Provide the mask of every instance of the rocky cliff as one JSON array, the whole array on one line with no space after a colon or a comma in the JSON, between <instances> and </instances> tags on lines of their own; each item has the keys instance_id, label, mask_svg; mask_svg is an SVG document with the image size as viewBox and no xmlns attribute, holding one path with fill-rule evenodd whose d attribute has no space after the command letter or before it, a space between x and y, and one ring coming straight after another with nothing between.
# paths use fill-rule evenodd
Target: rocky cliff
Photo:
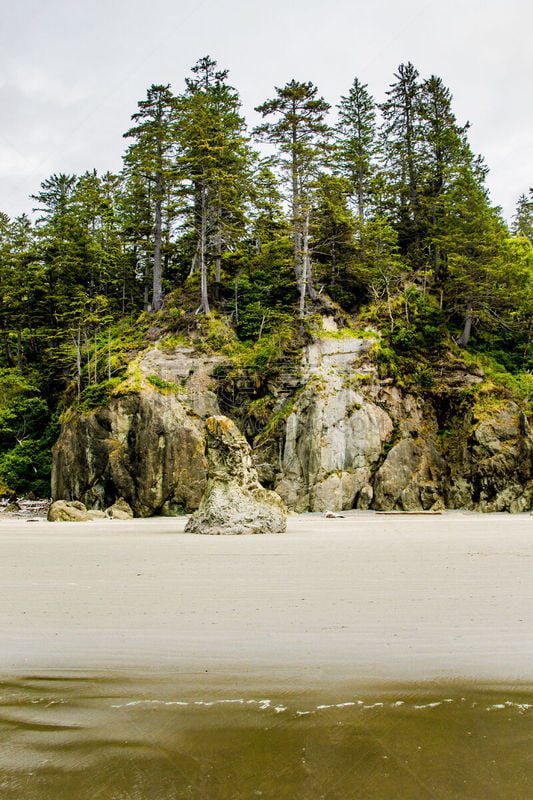
<instances>
[{"instance_id":1,"label":"rocky cliff","mask_svg":"<svg viewBox=\"0 0 533 800\"><path fill-rule=\"evenodd\" d=\"M414 392L404 389L389 377L380 377L374 353L377 342L371 338L359 338L350 331L335 331L333 327L305 346L298 361L286 366L264 391L268 413L254 429L253 454L261 482L278 493L288 507L298 512L361 508L413 510L451 508L517 512L530 509L533 501L533 442L526 415L504 390L488 386L480 369L469 370L464 363L443 362L432 389ZM129 378L102 408L65 419L54 453L53 498L82 500L88 507L104 508L123 496L139 516L190 511L198 506L206 481L203 434L206 417L221 411L235 419L252 439L250 424L257 412L257 392L228 394L220 379L224 356L200 354L186 345L164 350L156 344L143 353L131 368Z\"/></svg>"}]
</instances>

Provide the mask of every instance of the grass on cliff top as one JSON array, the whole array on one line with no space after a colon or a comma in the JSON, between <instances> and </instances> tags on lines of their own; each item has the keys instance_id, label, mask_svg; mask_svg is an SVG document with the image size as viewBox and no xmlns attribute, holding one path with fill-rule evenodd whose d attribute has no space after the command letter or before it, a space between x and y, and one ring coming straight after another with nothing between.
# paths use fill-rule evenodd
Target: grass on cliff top
<instances>
[{"instance_id":1,"label":"grass on cliff top","mask_svg":"<svg viewBox=\"0 0 533 800\"><path fill-rule=\"evenodd\" d=\"M373 355L378 364L380 376L392 378L397 386L411 392L421 394L448 391L456 392L458 399L464 398L473 406L477 404L476 413L488 413L489 409L494 410L510 399L514 399L530 413L533 411L533 375L527 371L511 372L492 356L475 351L475 339L471 340L469 348L459 348L452 339L447 320L436 299L418 288L411 286L388 301L383 300L369 305L362 309L357 321L357 327L379 327L381 334L373 347ZM443 368L455 366L481 376L483 380L478 384L461 388L447 389L441 378Z\"/></svg>"},{"instance_id":2,"label":"grass on cliff top","mask_svg":"<svg viewBox=\"0 0 533 800\"><path fill-rule=\"evenodd\" d=\"M239 337L231 318L215 311L208 316L195 314L177 304L181 297L169 295L162 311L155 314L144 313L130 324L120 323L89 341L82 363L82 392L78 398L74 380L65 398L65 405L84 413L105 404L110 396L138 392L146 382L153 388L164 393L175 391L175 387L157 376L141 376L138 366L139 355L157 339L160 349L171 352L175 347L190 347L199 355L221 355L227 363L222 371L222 378L252 380L263 384L288 364L298 365L302 348L309 337L338 340L353 339L374 339L372 353L382 377L391 377L400 388L422 394L442 389L440 378L442 365L455 363L483 373L485 379L481 385L457 390L471 396L493 394L502 398L511 396L531 410L533 399L533 375L527 372L511 373L490 356L456 348L449 333L446 320L436 300L415 287L408 287L404 292L386 302L382 300L368 305L352 320L346 316L335 318L342 327L332 331L324 329L322 314L317 312L307 317L303 332L297 316L275 309L266 309L255 337L244 340Z\"/></svg>"},{"instance_id":3,"label":"grass on cliff top","mask_svg":"<svg viewBox=\"0 0 533 800\"><path fill-rule=\"evenodd\" d=\"M486 380L481 386L507 389L511 396L527 405L529 411L533 411L533 374L527 371L514 373L507 371L504 366L490 356L484 353L461 351L464 363L468 366L481 368Z\"/></svg>"},{"instance_id":4,"label":"grass on cliff top","mask_svg":"<svg viewBox=\"0 0 533 800\"><path fill-rule=\"evenodd\" d=\"M159 376L154 374L150 374L146 376L146 381L157 391L165 395L178 393L181 388L176 382L167 381Z\"/></svg>"}]
</instances>

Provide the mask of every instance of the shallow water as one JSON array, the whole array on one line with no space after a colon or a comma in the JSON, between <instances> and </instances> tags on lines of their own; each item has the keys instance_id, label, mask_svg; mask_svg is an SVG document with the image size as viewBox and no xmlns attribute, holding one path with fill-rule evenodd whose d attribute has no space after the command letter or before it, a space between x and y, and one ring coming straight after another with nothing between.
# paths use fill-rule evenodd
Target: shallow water
<instances>
[{"instance_id":1,"label":"shallow water","mask_svg":"<svg viewBox=\"0 0 533 800\"><path fill-rule=\"evenodd\" d=\"M426 798L482 800L523 800L533 796L533 692L530 688L404 687L374 690L340 688L323 691L268 691L264 693L222 689L176 675L138 679L43 675L0 681L0 797L4 800L142 800L264 798L272 800L422 800Z\"/></svg>"}]
</instances>

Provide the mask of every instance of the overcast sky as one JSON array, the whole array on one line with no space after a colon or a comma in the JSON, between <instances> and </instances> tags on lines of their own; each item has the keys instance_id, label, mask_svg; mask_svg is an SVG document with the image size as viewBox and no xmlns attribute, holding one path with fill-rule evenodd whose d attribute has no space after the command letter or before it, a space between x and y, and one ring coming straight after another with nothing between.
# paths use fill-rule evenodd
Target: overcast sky
<instances>
[{"instance_id":1,"label":"overcast sky","mask_svg":"<svg viewBox=\"0 0 533 800\"><path fill-rule=\"evenodd\" d=\"M88 169L119 171L130 117L151 83L169 83L179 92L192 64L208 53L230 71L229 80L240 91L246 116L251 126L259 121L252 108L272 96L274 85L281 86L291 79L314 82L328 102L335 105L356 77L365 82L376 99L381 102L399 64L411 60L424 78L437 73L454 94L454 109L459 122L471 121L470 140L474 151L483 155L490 169L488 181L493 202L501 206L509 219L518 196L533 184L533 48L532 43L533 3L529 0L291 0L53 0L0 0L1 21L0 36L1 81L0 88L0 210L12 216L31 209L30 194L37 192L41 181L54 172L81 173Z\"/></svg>"}]
</instances>

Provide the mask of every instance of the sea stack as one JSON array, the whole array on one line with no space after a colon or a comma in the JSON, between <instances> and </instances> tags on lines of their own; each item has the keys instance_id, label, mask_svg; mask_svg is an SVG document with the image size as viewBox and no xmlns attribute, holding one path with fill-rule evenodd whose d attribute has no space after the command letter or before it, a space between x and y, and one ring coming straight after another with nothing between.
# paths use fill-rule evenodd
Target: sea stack
<instances>
[{"instance_id":1,"label":"sea stack","mask_svg":"<svg viewBox=\"0 0 533 800\"><path fill-rule=\"evenodd\" d=\"M192 515L185 528L186 532L211 535L234 534L283 533L286 528L286 509L278 495L274 492L264 489L259 482L257 472L252 465L251 448L232 421L224 416L211 416L206 421L205 435L208 476L207 485L198 510Z\"/></svg>"}]
</instances>

